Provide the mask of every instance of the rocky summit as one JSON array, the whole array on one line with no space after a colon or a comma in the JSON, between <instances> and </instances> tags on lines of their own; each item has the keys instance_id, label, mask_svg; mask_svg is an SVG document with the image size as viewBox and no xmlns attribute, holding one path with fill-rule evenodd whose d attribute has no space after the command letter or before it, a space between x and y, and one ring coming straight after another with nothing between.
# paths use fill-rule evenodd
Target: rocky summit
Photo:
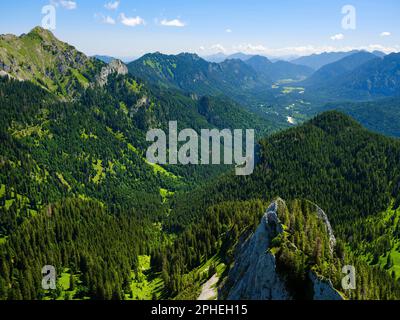
<instances>
[{"instance_id":1,"label":"rocky summit","mask_svg":"<svg viewBox=\"0 0 400 320\"><path fill-rule=\"evenodd\" d=\"M222 287L220 291L220 296L230 300L288 300L293 298L285 276L279 272L274 251L271 249L273 240L284 234L286 228L279 218L278 211L282 210L286 210L286 202L279 198L271 203L261 220L260 224L254 233L252 234L238 246L235 258L235 263ZM304 296L303 298L311 298L315 300L339 300L343 299L337 290L333 287L332 283L310 270L308 273L308 281L311 288L311 293L309 297ZM334 245L334 236L328 218L320 208L314 207L318 213L318 218L322 220L329 234L330 244ZM291 246L296 247L292 242Z\"/></svg>"}]
</instances>

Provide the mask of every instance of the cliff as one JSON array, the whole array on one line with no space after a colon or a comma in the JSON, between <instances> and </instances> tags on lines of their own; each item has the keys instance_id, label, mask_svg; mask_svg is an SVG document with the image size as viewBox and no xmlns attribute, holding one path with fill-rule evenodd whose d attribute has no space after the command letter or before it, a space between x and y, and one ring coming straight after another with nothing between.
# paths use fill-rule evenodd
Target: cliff
<instances>
[{"instance_id":1,"label":"cliff","mask_svg":"<svg viewBox=\"0 0 400 320\"><path fill-rule=\"evenodd\" d=\"M287 210L286 204L283 200L279 198L270 204L261 220L260 224L254 233L238 244L235 256L235 261L227 277L221 286L219 296L228 300L289 300L293 299L292 291L289 287L285 274L279 271L275 254L276 250L270 248L274 247L273 241L283 235L286 227L280 222L278 210ZM341 295L337 292L330 281L318 276L315 272L310 270L307 275L307 289L303 290L310 292L309 296L304 296L304 300L310 298L314 300L335 300L342 299ZM321 209L315 206L316 213L326 226L331 250L333 250L335 243L335 239L332 228L326 215ZM290 243L294 250L298 250L294 244Z\"/></svg>"},{"instance_id":2,"label":"cliff","mask_svg":"<svg viewBox=\"0 0 400 320\"><path fill-rule=\"evenodd\" d=\"M107 84L108 78L110 75L115 73L119 75L124 75L128 74L128 69L127 67L122 61L118 60L112 60L109 64L103 67L100 73L97 78L97 81L101 87Z\"/></svg>"}]
</instances>

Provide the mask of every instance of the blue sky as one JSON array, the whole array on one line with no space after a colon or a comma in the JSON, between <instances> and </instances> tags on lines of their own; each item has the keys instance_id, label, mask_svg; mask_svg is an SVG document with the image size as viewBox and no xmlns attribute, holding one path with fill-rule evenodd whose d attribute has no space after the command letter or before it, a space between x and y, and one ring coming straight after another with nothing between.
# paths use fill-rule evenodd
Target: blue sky
<instances>
[{"instance_id":1,"label":"blue sky","mask_svg":"<svg viewBox=\"0 0 400 320\"><path fill-rule=\"evenodd\" d=\"M194 52L204 56L219 52L232 53L240 51L275 56L304 55L316 52L340 50L363 49L371 50L400 51L400 1L396 0L275 0L97 0L20 0L1 2L0 34L9 33L18 34L25 33L37 25L41 25L43 17L42 7L51 3L56 9L56 24L55 35L89 55L102 54L118 57L136 57L148 52L160 51L165 53ZM352 5L356 10L356 29L346 29L342 28L342 8L346 5Z\"/></svg>"}]
</instances>

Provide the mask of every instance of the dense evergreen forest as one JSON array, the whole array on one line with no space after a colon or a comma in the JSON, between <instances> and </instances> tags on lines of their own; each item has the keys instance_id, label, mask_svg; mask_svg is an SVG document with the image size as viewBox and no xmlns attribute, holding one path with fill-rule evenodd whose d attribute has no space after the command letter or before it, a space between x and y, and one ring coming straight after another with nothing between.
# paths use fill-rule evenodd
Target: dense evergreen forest
<instances>
[{"instance_id":1,"label":"dense evergreen forest","mask_svg":"<svg viewBox=\"0 0 400 320\"><path fill-rule=\"evenodd\" d=\"M27 62L18 66L16 75L28 77L19 81L10 76L0 78L0 299L196 299L203 283L217 273L224 280L235 262L237 247L253 233L271 201L280 196L288 205L278 213L285 232L274 239L270 250L276 257L278 271L286 281L295 298L309 298L307 275L312 272L329 279L340 292L341 265L350 264L356 266L358 287L355 291L341 292L347 299L400 299L400 141L368 131L350 117L336 111L325 112L299 126L277 132L283 125L249 111L239 104L244 93L236 90L241 84L255 93L243 100L260 103L256 95L270 95L262 90L248 65L233 60L216 67L218 74L211 73L219 87L217 92L209 92L210 85L206 80L197 93L181 91L178 87L144 82L127 72L111 72L106 79L98 79L98 71L108 72L110 67L99 61L89 58L57 40L49 32L36 28L30 34L13 39L34 49L17 56ZM147 146L146 133L149 128L167 129L170 120L177 120L179 128L255 129L259 139L256 169L252 175L244 177L235 176L233 166L165 166L150 164L145 157ZM42 267L53 264L57 270L57 290L42 290ZM332 248L326 228L318 216L316 206L324 209L332 225L337 244ZM368 104L351 106L360 121L368 122L368 110L375 107ZM228 81L232 99L223 95L227 80L223 76L230 67L240 68L240 79L230 72ZM48 64L42 71L37 54L46 55ZM183 55L185 61L204 64L194 56ZM383 132L395 136L392 124L386 124ZM192 86L193 80L181 71L180 76ZM15 48L2 38L4 48L11 51ZM389 102L392 111L397 104ZM369 128L376 128L376 121Z\"/></svg>"},{"instance_id":2,"label":"dense evergreen forest","mask_svg":"<svg viewBox=\"0 0 400 320\"><path fill-rule=\"evenodd\" d=\"M74 292L74 298L87 297L105 299L125 297L124 292L129 293L130 270L135 273L137 255L151 253L151 242L168 243L169 234L161 234L162 224L168 215L168 199L176 192L187 188L194 183L199 184L208 176L214 176L230 168L216 166L196 167L164 167L148 164L143 156L146 149L145 131L152 126L167 127L168 119L179 113L179 125L183 128L245 127L252 118L265 133L274 128L231 103L231 112L221 117L222 98L205 97L198 100L177 92L167 94L157 88L147 89L132 77L110 76L106 88L81 89L78 99L65 101L29 82L19 82L4 78L0 79L1 131L1 170L0 235L2 255L1 262L4 271L1 275L2 298L17 299L34 299L47 297L40 287L38 268L46 260L61 272L67 268L75 282L79 282L79 292ZM128 227L124 229L125 220L121 223L124 250L131 250L121 266L113 259L106 263L108 267L103 270L104 276L92 277L99 269L87 273L88 268L82 271L82 261L90 260L92 264L103 255L109 255L108 250L127 252L98 242L105 252L90 252L77 244L70 251L66 249L75 239L75 229L83 223L81 219L63 217L64 210L77 218L84 211L91 207L94 203L101 207L87 214L96 215L91 230L101 230L104 223L101 217L125 216ZM64 229L66 239L62 236L49 240L44 233L48 229L38 226L50 211L60 212L52 233ZM91 241L96 241L95 234L83 232L82 238L86 245ZM50 248L37 260L33 254L37 251L43 251L44 246ZM120 269L122 274L120 279L112 275ZM119 233L110 231L110 241ZM37 242L29 243L31 237L38 238ZM60 247L52 254L55 245ZM117 225L121 221L110 221Z\"/></svg>"},{"instance_id":3,"label":"dense evergreen forest","mask_svg":"<svg viewBox=\"0 0 400 320\"><path fill-rule=\"evenodd\" d=\"M24 222L20 228L10 236L0 249L1 272L0 283L0 299L13 299L11 300L44 298L49 294L41 289L42 275L36 271L47 265L55 266L60 274L67 265L72 275L79 275L79 289L75 293L75 298L90 297L96 299L124 299L123 294L131 280L131 272L138 270L137 256L142 253L147 252L157 245L160 240L160 231L146 219L126 210L109 212L98 202L75 199L69 199L48 206L43 213L39 214ZM52 296L58 297L59 291L55 291Z\"/></svg>"},{"instance_id":4,"label":"dense evergreen forest","mask_svg":"<svg viewBox=\"0 0 400 320\"><path fill-rule=\"evenodd\" d=\"M399 234L396 225L388 239L376 240L380 245L367 247L360 244L369 239L379 239L381 231L367 220L391 207L396 211L398 205L400 145L398 141L368 132L351 119L337 112L328 112L299 127L279 133L261 141L260 161L253 176L242 178L227 174L193 190L186 192L185 168L164 168L147 165L140 151L145 149L143 129L154 121L164 125L169 113L180 107L176 100L164 101L151 113L151 107L127 117L130 111L126 106L137 104L140 98L128 89L139 85L131 78L116 77L111 79L106 90L85 90L77 102L55 102L51 94L29 83L1 79L0 96L2 117L1 172L1 269L0 290L2 299L36 299L62 296L62 288L55 293L44 292L40 287L41 265L52 264L61 272L67 269L74 284L73 298L122 299L129 295L132 274L139 273L138 255L150 255L152 272L160 275L164 285L164 297L192 298L208 275L194 270L216 254L228 267L234 260L234 249L240 238L255 228L269 201L278 195L288 200L297 198L312 200L328 212L340 244L338 250L347 250L343 256L312 257L316 246L326 246L326 237L316 242L314 234L299 234L302 223L297 224L290 241L297 243L325 275L326 263L339 266L348 258L363 271L360 275L362 283L381 281L380 290L368 291L365 286L348 298L397 298L397 292L394 284L399 275L390 265L392 257L387 258L389 264L379 268L380 259L397 248ZM291 253L287 246L280 245L278 260L281 270L291 270L295 278L287 280L299 285L310 265L302 256ZM213 124L200 114L213 118L214 103L205 97L188 112L186 125L194 125L191 115L199 110L197 125ZM158 102L157 93L143 91L145 95ZM328 275L337 285L338 273ZM183 106L191 97L179 96ZM349 222L361 227L349 229ZM308 208L300 220L308 216Z\"/></svg>"}]
</instances>

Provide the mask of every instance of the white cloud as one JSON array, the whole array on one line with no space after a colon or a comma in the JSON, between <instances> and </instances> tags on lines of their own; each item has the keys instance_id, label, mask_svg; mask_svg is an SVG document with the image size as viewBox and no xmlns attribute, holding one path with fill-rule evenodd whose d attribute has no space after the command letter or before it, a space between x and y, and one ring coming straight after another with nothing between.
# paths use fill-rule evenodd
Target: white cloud
<instances>
[{"instance_id":1,"label":"white cloud","mask_svg":"<svg viewBox=\"0 0 400 320\"><path fill-rule=\"evenodd\" d=\"M229 28L225 30L227 33L232 33L232 30Z\"/></svg>"},{"instance_id":2,"label":"white cloud","mask_svg":"<svg viewBox=\"0 0 400 320\"><path fill-rule=\"evenodd\" d=\"M163 26L172 27L183 27L187 25L179 19L167 20L165 19L161 21L161 25Z\"/></svg>"},{"instance_id":3,"label":"white cloud","mask_svg":"<svg viewBox=\"0 0 400 320\"><path fill-rule=\"evenodd\" d=\"M391 32L383 32L379 35L382 37L386 37L391 36Z\"/></svg>"},{"instance_id":4,"label":"white cloud","mask_svg":"<svg viewBox=\"0 0 400 320\"><path fill-rule=\"evenodd\" d=\"M220 43L207 48L206 53L211 54L222 52L226 54L241 52L246 54L261 55L272 57L283 57L304 56L312 54L319 54L325 52L346 52L356 50L363 50L371 52L376 50L388 53L400 51L400 45L389 47L378 44L371 44L360 46L318 46L310 45L296 46L273 48L260 44L242 43L244 44L234 45L228 48L223 47Z\"/></svg>"},{"instance_id":5,"label":"white cloud","mask_svg":"<svg viewBox=\"0 0 400 320\"><path fill-rule=\"evenodd\" d=\"M199 49L200 51L204 51L207 49L203 46L200 46Z\"/></svg>"},{"instance_id":6,"label":"white cloud","mask_svg":"<svg viewBox=\"0 0 400 320\"><path fill-rule=\"evenodd\" d=\"M370 44L370 45L363 47L362 47L358 50L376 51L381 51L388 54L388 53L397 52L399 51L399 46L392 47L388 47L378 44Z\"/></svg>"},{"instance_id":7,"label":"white cloud","mask_svg":"<svg viewBox=\"0 0 400 320\"><path fill-rule=\"evenodd\" d=\"M344 34L340 33L341 34L337 34L330 37L330 39L334 41L343 40L344 38Z\"/></svg>"},{"instance_id":8,"label":"white cloud","mask_svg":"<svg viewBox=\"0 0 400 320\"><path fill-rule=\"evenodd\" d=\"M116 23L115 19L111 18L113 17L102 15L104 14L96 14L94 15L97 20L102 23L105 24L115 25Z\"/></svg>"},{"instance_id":9,"label":"white cloud","mask_svg":"<svg viewBox=\"0 0 400 320\"><path fill-rule=\"evenodd\" d=\"M106 3L104 6L106 9L111 10L117 10L120 4L120 1L118 0L117 1L111 2Z\"/></svg>"},{"instance_id":10,"label":"white cloud","mask_svg":"<svg viewBox=\"0 0 400 320\"><path fill-rule=\"evenodd\" d=\"M221 52L223 53L227 52L227 49L223 46L220 44L216 44L211 46L211 50L216 51L217 53Z\"/></svg>"},{"instance_id":11,"label":"white cloud","mask_svg":"<svg viewBox=\"0 0 400 320\"><path fill-rule=\"evenodd\" d=\"M121 13L120 17L121 23L127 26L134 27L140 25L145 25L145 20L138 16L134 17L128 17L123 13Z\"/></svg>"},{"instance_id":12,"label":"white cloud","mask_svg":"<svg viewBox=\"0 0 400 320\"><path fill-rule=\"evenodd\" d=\"M106 24L108 24L115 25L116 23L116 22L112 17L108 16L105 17L104 16L102 22Z\"/></svg>"},{"instance_id":13,"label":"white cloud","mask_svg":"<svg viewBox=\"0 0 400 320\"><path fill-rule=\"evenodd\" d=\"M75 10L77 7L77 2L72 0L51 0L51 4L52 4L58 7L59 6L60 6L68 10Z\"/></svg>"}]
</instances>

